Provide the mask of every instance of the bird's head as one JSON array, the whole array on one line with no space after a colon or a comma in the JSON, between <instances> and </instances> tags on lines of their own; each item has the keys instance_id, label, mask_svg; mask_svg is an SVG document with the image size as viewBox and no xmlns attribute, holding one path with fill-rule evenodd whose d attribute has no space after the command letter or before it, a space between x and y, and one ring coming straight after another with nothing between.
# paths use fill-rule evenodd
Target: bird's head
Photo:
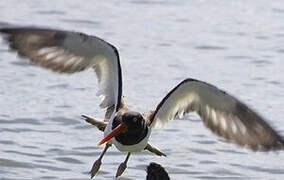
<instances>
[{"instance_id":1,"label":"bird's head","mask_svg":"<svg viewBox=\"0 0 284 180\"><path fill-rule=\"evenodd\" d=\"M100 145L108 141L113 137L115 137L117 141L124 145L131 145L135 144L139 142L147 135L148 129L146 122L142 115L140 113L132 111L131 111L124 113L115 117L112 126L112 131L107 134L98 144L99 145Z\"/></svg>"}]
</instances>

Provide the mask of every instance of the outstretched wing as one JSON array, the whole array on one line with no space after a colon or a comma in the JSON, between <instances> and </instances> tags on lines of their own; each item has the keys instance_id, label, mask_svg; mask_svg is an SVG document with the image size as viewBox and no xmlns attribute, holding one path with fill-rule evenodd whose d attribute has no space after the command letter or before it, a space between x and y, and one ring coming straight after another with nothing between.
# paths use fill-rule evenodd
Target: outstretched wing
<instances>
[{"instance_id":1,"label":"outstretched wing","mask_svg":"<svg viewBox=\"0 0 284 180\"><path fill-rule=\"evenodd\" d=\"M102 96L103 99L100 105L101 108L108 108L114 105L116 112L120 107L122 92L122 79L120 62L117 49L112 45L97 37L75 32L63 31L49 29L33 28L26 27L28 28L1 28L0 32L6 35L4 37L9 44L11 49L17 51L19 55L26 57L33 63L45 68L61 73L73 73L81 71L91 67L95 70L99 83L99 90L96 95Z\"/></svg>"},{"instance_id":2,"label":"outstretched wing","mask_svg":"<svg viewBox=\"0 0 284 180\"><path fill-rule=\"evenodd\" d=\"M280 136L263 118L237 99L214 86L194 79L186 79L169 92L158 105L155 111L152 111L149 116L149 124L153 127L159 124L163 124L177 117L189 112L196 112L202 119L206 126L218 135L223 137L230 141L243 146L248 146L255 150L261 150L278 149L283 148L284 142Z\"/></svg>"}]
</instances>

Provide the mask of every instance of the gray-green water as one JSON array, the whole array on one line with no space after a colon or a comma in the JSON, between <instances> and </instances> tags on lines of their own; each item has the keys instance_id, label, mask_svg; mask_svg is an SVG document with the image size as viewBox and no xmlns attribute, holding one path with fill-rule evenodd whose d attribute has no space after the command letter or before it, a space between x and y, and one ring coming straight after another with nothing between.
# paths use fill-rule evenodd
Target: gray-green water
<instances>
[{"instance_id":1,"label":"gray-green water","mask_svg":"<svg viewBox=\"0 0 284 180\"><path fill-rule=\"evenodd\" d=\"M115 45L119 50L123 69L124 91L127 102L132 109L144 112L154 107L170 89L187 77L196 78L213 84L238 97L263 115L284 135L284 2L280 0L271 1L265 0L191 0L185 1L177 0L157 1L131 0L86 1L72 0L44 1L34 0L24 1L16 0L2 1L0 3L0 21L20 25L35 25L83 32L101 37ZM97 85L93 70L69 76L57 74L29 65L7 50L7 46L0 40L0 180L24 180L37 179L46 180L55 179L74 180L89 179L88 171L103 148L95 145L103 134L83 122L80 118L81 113L102 117L104 112L98 107L99 98L95 96ZM284 153L256 153L222 141L205 128L198 117L190 115L182 119L173 121L162 129L153 130L150 140L167 154L167 158L156 157L146 152L131 157L126 172L120 179L140 180L146 178L145 167L152 161L162 164L168 171L173 180L196 179L274 179L284 179ZM105 157L98 179L113 179L117 167L127 155L112 148Z\"/></svg>"}]
</instances>

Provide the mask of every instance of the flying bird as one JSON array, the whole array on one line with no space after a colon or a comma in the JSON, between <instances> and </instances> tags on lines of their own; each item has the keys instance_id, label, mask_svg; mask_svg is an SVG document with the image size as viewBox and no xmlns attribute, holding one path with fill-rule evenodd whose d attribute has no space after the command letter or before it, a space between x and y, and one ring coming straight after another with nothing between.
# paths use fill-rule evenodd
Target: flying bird
<instances>
[{"instance_id":1,"label":"flying bird","mask_svg":"<svg viewBox=\"0 0 284 180\"><path fill-rule=\"evenodd\" d=\"M99 87L97 95L103 97L99 107L106 110L105 116L103 122L88 116L83 116L87 122L91 123L104 132L104 137L99 143L99 145L106 143L105 147L100 156L94 163L90 172L92 179L99 170L103 156L112 144L119 150L128 153L125 161L121 163L117 170L116 177L120 176L126 168L131 153L147 150L161 156L166 155L148 142L152 129L158 125L162 125L178 117L180 117L190 112L196 112L201 118L206 126L213 132L229 141L239 145L248 147L254 150L273 150L282 149L284 144L284 140L260 115L236 98L208 83L199 80L188 78L182 81L175 87L159 102L155 108L145 113L141 113L130 110L127 106L123 97L122 84L122 72L118 50L111 44L97 37L75 32L33 27L9 27L5 28L1 28L0 31L12 50L16 51L19 55L28 59L34 64L59 73L73 73L82 71L89 68L93 68L98 80Z\"/></svg>"}]
</instances>

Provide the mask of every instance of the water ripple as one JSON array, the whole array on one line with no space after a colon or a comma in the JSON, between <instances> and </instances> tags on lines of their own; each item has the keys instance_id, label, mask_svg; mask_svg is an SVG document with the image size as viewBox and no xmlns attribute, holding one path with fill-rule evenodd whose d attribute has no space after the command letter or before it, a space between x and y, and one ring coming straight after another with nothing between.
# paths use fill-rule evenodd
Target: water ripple
<instances>
[{"instance_id":1,"label":"water ripple","mask_svg":"<svg viewBox=\"0 0 284 180\"><path fill-rule=\"evenodd\" d=\"M256 166L238 165L240 164L230 164L231 166L238 167L245 169L248 169L254 171L261 172L265 172L271 174L284 174L284 169L272 168L267 168Z\"/></svg>"},{"instance_id":2,"label":"water ripple","mask_svg":"<svg viewBox=\"0 0 284 180\"><path fill-rule=\"evenodd\" d=\"M194 175L199 174L203 174L203 172L197 171L192 171L182 168L172 167L168 167L167 169L169 174L189 174Z\"/></svg>"},{"instance_id":3,"label":"water ripple","mask_svg":"<svg viewBox=\"0 0 284 180\"><path fill-rule=\"evenodd\" d=\"M182 168L189 167L193 167L193 165L183 163L181 164L177 164L178 167L184 167Z\"/></svg>"},{"instance_id":4,"label":"water ripple","mask_svg":"<svg viewBox=\"0 0 284 180\"><path fill-rule=\"evenodd\" d=\"M177 5L178 3L179 2L164 1L158 0L160 1L145 0L137 0L133 1L129 1L129 3L135 4L148 5Z\"/></svg>"},{"instance_id":5,"label":"water ripple","mask_svg":"<svg viewBox=\"0 0 284 180\"><path fill-rule=\"evenodd\" d=\"M11 132L15 133L28 132L32 132L35 131L33 132L37 131L29 128L17 128L13 129L7 128L0 128L0 132Z\"/></svg>"},{"instance_id":6,"label":"water ripple","mask_svg":"<svg viewBox=\"0 0 284 180\"><path fill-rule=\"evenodd\" d=\"M0 158L0 167L11 167L16 168L14 167L19 168L30 168L32 167L30 163L26 163L13 160L6 159L2 158Z\"/></svg>"},{"instance_id":7,"label":"water ripple","mask_svg":"<svg viewBox=\"0 0 284 180\"><path fill-rule=\"evenodd\" d=\"M17 119L10 120L6 120L0 119L0 124L28 124L35 125L39 125L43 124L37 119L27 118L15 118Z\"/></svg>"},{"instance_id":8,"label":"water ripple","mask_svg":"<svg viewBox=\"0 0 284 180\"><path fill-rule=\"evenodd\" d=\"M211 140L195 140L194 142L201 144L209 144L210 145L215 144L218 142Z\"/></svg>"},{"instance_id":9,"label":"water ripple","mask_svg":"<svg viewBox=\"0 0 284 180\"><path fill-rule=\"evenodd\" d=\"M267 81L267 83L278 86L282 85L281 84L281 82L277 81Z\"/></svg>"},{"instance_id":10,"label":"water ripple","mask_svg":"<svg viewBox=\"0 0 284 180\"><path fill-rule=\"evenodd\" d=\"M67 109L69 109L73 107L69 105L59 105L54 107L58 108Z\"/></svg>"},{"instance_id":11,"label":"water ripple","mask_svg":"<svg viewBox=\"0 0 284 180\"><path fill-rule=\"evenodd\" d=\"M277 33L273 35L277 38L283 38L284 37L284 33Z\"/></svg>"},{"instance_id":12,"label":"water ripple","mask_svg":"<svg viewBox=\"0 0 284 180\"><path fill-rule=\"evenodd\" d=\"M37 164L34 164L33 167L35 168L48 170L55 171L69 171L71 170L66 168L62 168L51 166Z\"/></svg>"},{"instance_id":13,"label":"water ripple","mask_svg":"<svg viewBox=\"0 0 284 180\"><path fill-rule=\"evenodd\" d=\"M219 179L217 180L222 179L226 180L224 179L231 180L238 180L242 179L247 180L247 177L241 177L227 176L223 177L225 176L198 176L195 178L202 179Z\"/></svg>"},{"instance_id":14,"label":"water ripple","mask_svg":"<svg viewBox=\"0 0 284 180\"><path fill-rule=\"evenodd\" d=\"M242 174L231 171L227 169L221 168L217 169L214 169L216 170L210 171L214 174L223 176L230 175L241 176Z\"/></svg>"},{"instance_id":15,"label":"water ripple","mask_svg":"<svg viewBox=\"0 0 284 180\"><path fill-rule=\"evenodd\" d=\"M7 140L2 140L1 139L0 144L7 145L14 145L17 144L13 141Z\"/></svg>"},{"instance_id":16,"label":"water ripple","mask_svg":"<svg viewBox=\"0 0 284 180\"><path fill-rule=\"evenodd\" d=\"M198 46L194 47L195 49L202 50L226 50L227 48L226 47L216 46L204 45L202 46Z\"/></svg>"},{"instance_id":17,"label":"water ripple","mask_svg":"<svg viewBox=\"0 0 284 180\"><path fill-rule=\"evenodd\" d=\"M14 129L8 128L0 128L0 132L12 132L16 133L27 132L32 132L47 133L57 133L61 131L53 130L40 130L28 128L12 128Z\"/></svg>"},{"instance_id":18,"label":"water ripple","mask_svg":"<svg viewBox=\"0 0 284 180\"><path fill-rule=\"evenodd\" d=\"M82 162L76 159L68 157L58 157L60 158L55 158L56 160L61 161L66 163L77 164L84 164Z\"/></svg>"},{"instance_id":19,"label":"water ripple","mask_svg":"<svg viewBox=\"0 0 284 180\"><path fill-rule=\"evenodd\" d=\"M77 120L72 119L60 116L56 117L48 118L48 120L50 120L54 122L60 123L62 125L74 125L79 124L81 123Z\"/></svg>"},{"instance_id":20,"label":"water ripple","mask_svg":"<svg viewBox=\"0 0 284 180\"><path fill-rule=\"evenodd\" d=\"M278 53L283 54L284 53L284 49L279 49L275 51Z\"/></svg>"},{"instance_id":21,"label":"water ripple","mask_svg":"<svg viewBox=\"0 0 284 180\"><path fill-rule=\"evenodd\" d=\"M284 9L276 8L272 8L272 11L276 13L284 14Z\"/></svg>"},{"instance_id":22,"label":"water ripple","mask_svg":"<svg viewBox=\"0 0 284 180\"><path fill-rule=\"evenodd\" d=\"M27 145L23 145L25 146L22 146L22 148L33 149L39 149L39 147Z\"/></svg>"},{"instance_id":23,"label":"water ripple","mask_svg":"<svg viewBox=\"0 0 284 180\"><path fill-rule=\"evenodd\" d=\"M256 65L257 66L265 66L270 65L273 63L271 61L265 60L252 60L251 63Z\"/></svg>"},{"instance_id":24,"label":"water ripple","mask_svg":"<svg viewBox=\"0 0 284 180\"><path fill-rule=\"evenodd\" d=\"M86 146L82 147L76 147L72 149L76 150L94 150L94 146ZM97 149L96 147L95 149Z\"/></svg>"},{"instance_id":25,"label":"water ripple","mask_svg":"<svg viewBox=\"0 0 284 180\"><path fill-rule=\"evenodd\" d=\"M224 57L227 59L238 60L249 60L254 58L250 56L238 55L236 56L228 56Z\"/></svg>"},{"instance_id":26,"label":"water ripple","mask_svg":"<svg viewBox=\"0 0 284 180\"><path fill-rule=\"evenodd\" d=\"M255 36L256 39L263 40L269 40L270 37L268 36Z\"/></svg>"},{"instance_id":27,"label":"water ripple","mask_svg":"<svg viewBox=\"0 0 284 180\"><path fill-rule=\"evenodd\" d=\"M45 15L62 15L67 14L63 11L53 10L48 10L46 11L43 10L39 11L35 11L36 14Z\"/></svg>"},{"instance_id":28,"label":"water ripple","mask_svg":"<svg viewBox=\"0 0 284 180\"><path fill-rule=\"evenodd\" d=\"M8 151L4 151L2 152L17 154L28 156L35 157L47 157L45 155L32 153L27 153L11 150L6 150Z\"/></svg>"},{"instance_id":29,"label":"water ripple","mask_svg":"<svg viewBox=\"0 0 284 180\"><path fill-rule=\"evenodd\" d=\"M95 25L96 27L101 25L101 23L97 21L85 20L80 20L76 19L78 20L72 19L60 19L60 21L73 24L78 24L76 25L80 24L91 25Z\"/></svg>"},{"instance_id":30,"label":"water ripple","mask_svg":"<svg viewBox=\"0 0 284 180\"><path fill-rule=\"evenodd\" d=\"M53 176L43 176L39 178L42 179L47 179L45 180L53 179L57 179L59 177Z\"/></svg>"},{"instance_id":31,"label":"water ripple","mask_svg":"<svg viewBox=\"0 0 284 180\"><path fill-rule=\"evenodd\" d=\"M24 61L14 61L9 63L12 65L23 67L27 67L32 66L30 65L32 64L27 61L26 61L22 60Z\"/></svg>"},{"instance_id":32,"label":"water ripple","mask_svg":"<svg viewBox=\"0 0 284 180\"><path fill-rule=\"evenodd\" d=\"M52 148L47 150L46 153L50 154L59 155L66 155L64 156L68 155L69 157L69 155L86 156L96 156L100 155L100 151L94 151L99 148L94 146L93 149L93 151L89 152L85 152L76 150L76 151L71 150L67 150L56 148ZM113 153L109 152L108 154L115 154ZM122 154L118 152L116 154L119 153L120 155Z\"/></svg>"},{"instance_id":33,"label":"water ripple","mask_svg":"<svg viewBox=\"0 0 284 180\"><path fill-rule=\"evenodd\" d=\"M198 162L200 163L198 164L219 164L215 161L207 160L203 160Z\"/></svg>"},{"instance_id":34,"label":"water ripple","mask_svg":"<svg viewBox=\"0 0 284 180\"><path fill-rule=\"evenodd\" d=\"M61 84L51 85L47 86L47 89L58 89L56 88L61 89L69 89L70 87L70 85L65 83L63 83Z\"/></svg>"},{"instance_id":35,"label":"water ripple","mask_svg":"<svg viewBox=\"0 0 284 180\"><path fill-rule=\"evenodd\" d=\"M233 154L249 154L247 153L241 152L230 149L217 149L218 152L223 152Z\"/></svg>"},{"instance_id":36,"label":"water ripple","mask_svg":"<svg viewBox=\"0 0 284 180\"><path fill-rule=\"evenodd\" d=\"M198 154L203 154L212 155L216 154L216 153L202 149L192 148L188 148L190 151Z\"/></svg>"}]
</instances>

